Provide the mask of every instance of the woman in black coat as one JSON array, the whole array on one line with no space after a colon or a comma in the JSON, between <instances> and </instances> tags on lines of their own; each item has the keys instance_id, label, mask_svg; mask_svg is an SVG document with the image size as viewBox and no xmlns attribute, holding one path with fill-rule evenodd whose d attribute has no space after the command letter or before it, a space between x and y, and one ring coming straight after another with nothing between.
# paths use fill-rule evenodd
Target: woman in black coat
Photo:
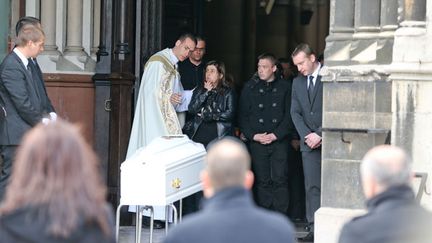
<instances>
[{"instance_id":1,"label":"woman in black coat","mask_svg":"<svg viewBox=\"0 0 432 243\"><path fill-rule=\"evenodd\" d=\"M205 78L204 85L196 88L193 93L188 109L188 111L193 117L185 126L184 132L194 141L201 143L205 146L214 139L233 134L233 122L235 119L236 102L235 91L227 81L225 73L225 66L223 62L215 61L211 61L207 63L205 70Z\"/></svg>"}]
</instances>

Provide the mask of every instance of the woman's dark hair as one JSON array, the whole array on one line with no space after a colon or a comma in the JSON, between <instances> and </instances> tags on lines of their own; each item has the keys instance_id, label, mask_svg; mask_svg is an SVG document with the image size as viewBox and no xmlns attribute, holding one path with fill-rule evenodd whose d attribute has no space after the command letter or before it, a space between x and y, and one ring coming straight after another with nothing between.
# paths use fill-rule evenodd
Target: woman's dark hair
<instances>
[{"instance_id":1,"label":"woman's dark hair","mask_svg":"<svg viewBox=\"0 0 432 243\"><path fill-rule=\"evenodd\" d=\"M214 60L207 62L205 69L206 70L208 66L212 66L211 65L215 66L218 72L218 73L222 74L222 78L218 81L218 84L216 88L218 90L220 90L224 88L232 87L232 81L234 81L230 78L227 78L225 67L225 64L221 61ZM205 76L205 73L204 74Z\"/></svg>"},{"instance_id":2,"label":"woman's dark hair","mask_svg":"<svg viewBox=\"0 0 432 243\"><path fill-rule=\"evenodd\" d=\"M42 124L38 125L25 135L14 162L9 184L6 190L5 198L0 210L0 214L7 214L22 208L28 208L37 209L48 221L47 234L66 238L77 228L80 222L93 223L101 228L106 235L112 234L112 230L109 224L109 216L106 204L106 188L99 173L99 164L95 154L90 147L84 140L76 126L61 120L57 120L46 125Z\"/></svg>"}]
</instances>

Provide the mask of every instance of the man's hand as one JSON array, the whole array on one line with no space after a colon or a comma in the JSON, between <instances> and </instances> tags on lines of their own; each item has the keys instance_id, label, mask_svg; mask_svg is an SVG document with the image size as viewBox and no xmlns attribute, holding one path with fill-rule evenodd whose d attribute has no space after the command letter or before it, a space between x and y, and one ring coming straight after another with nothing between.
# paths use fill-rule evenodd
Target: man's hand
<instances>
[{"instance_id":1,"label":"man's hand","mask_svg":"<svg viewBox=\"0 0 432 243\"><path fill-rule=\"evenodd\" d=\"M274 133L266 134L268 133L262 133L260 134L255 134L253 138L253 140L260 143L264 145L269 144L276 140L277 140L277 138Z\"/></svg>"},{"instance_id":2,"label":"man's hand","mask_svg":"<svg viewBox=\"0 0 432 243\"><path fill-rule=\"evenodd\" d=\"M182 99L182 97L180 93L173 93L170 98L170 102L174 105L177 105L181 103Z\"/></svg>"},{"instance_id":3,"label":"man's hand","mask_svg":"<svg viewBox=\"0 0 432 243\"><path fill-rule=\"evenodd\" d=\"M56 121L58 116L57 115L55 112L50 112L49 114L51 122L52 121Z\"/></svg>"},{"instance_id":4,"label":"man's hand","mask_svg":"<svg viewBox=\"0 0 432 243\"><path fill-rule=\"evenodd\" d=\"M262 144L265 142L267 133L257 133L259 134L255 134L253 137L253 140Z\"/></svg>"},{"instance_id":5,"label":"man's hand","mask_svg":"<svg viewBox=\"0 0 432 243\"><path fill-rule=\"evenodd\" d=\"M312 149L319 148L317 147L321 146L322 139L321 136L320 136L315 133L311 133L306 136L305 137L305 143Z\"/></svg>"},{"instance_id":6,"label":"man's hand","mask_svg":"<svg viewBox=\"0 0 432 243\"><path fill-rule=\"evenodd\" d=\"M269 144L277 140L277 138L275 134L273 133L269 133L271 134L267 134L266 137L266 144Z\"/></svg>"}]
</instances>

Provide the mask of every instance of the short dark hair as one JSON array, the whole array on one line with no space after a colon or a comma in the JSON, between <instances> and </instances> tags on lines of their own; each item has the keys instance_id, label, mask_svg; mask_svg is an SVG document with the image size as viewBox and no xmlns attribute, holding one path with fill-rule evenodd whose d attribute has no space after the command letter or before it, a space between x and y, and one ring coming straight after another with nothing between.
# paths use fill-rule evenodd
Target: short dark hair
<instances>
[{"instance_id":1,"label":"short dark hair","mask_svg":"<svg viewBox=\"0 0 432 243\"><path fill-rule=\"evenodd\" d=\"M204 37L200 35L195 35L197 42L199 41L203 41L206 42L206 41L205 37Z\"/></svg>"},{"instance_id":2,"label":"short dark hair","mask_svg":"<svg viewBox=\"0 0 432 243\"><path fill-rule=\"evenodd\" d=\"M178 37L178 41L179 40L182 42L186 40L188 38L194 41L196 46L197 42L197 40L196 36L191 33L187 32L182 34Z\"/></svg>"},{"instance_id":3,"label":"short dark hair","mask_svg":"<svg viewBox=\"0 0 432 243\"><path fill-rule=\"evenodd\" d=\"M278 59L275 57L276 56L270 53L264 53L260 55L259 55L257 59L258 61L264 59L265 59L269 60L272 64L273 65L277 65L278 63Z\"/></svg>"},{"instance_id":4,"label":"short dark hair","mask_svg":"<svg viewBox=\"0 0 432 243\"><path fill-rule=\"evenodd\" d=\"M301 43L295 48L291 56L293 57L297 56L300 52L303 52L307 55L305 56L315 55L316 57L316 54L314 50L307 44L305 43Z\"/></svg>"},{"instance_id":5,"label":"short dark hair","mask_svg":"<svg viewBox=\"0 0 432 243\"><path fill-rule=\"evenodd\" d=\"M34 25L27 24L22 27L18 33L18 34L15 40L15 45L18 46L25 46L29 41L36 42L41 41L44 37L45 35L42 29Z\"/></svg>"},{"instance_id":6,"label":"short dark hair","mask_svg":"<svg viewBox=\"0 0 432 243\"><path fill-rule=\"evenodd\" d=\"M41 23L39 19L31 16L23 16L25 17L21 17L17 22L15 28L16 32L16 36L18 36L19 31L21 30L23 26L27 25L31 25L36 26L40 25Z\"/></svg>"}]
</instances>

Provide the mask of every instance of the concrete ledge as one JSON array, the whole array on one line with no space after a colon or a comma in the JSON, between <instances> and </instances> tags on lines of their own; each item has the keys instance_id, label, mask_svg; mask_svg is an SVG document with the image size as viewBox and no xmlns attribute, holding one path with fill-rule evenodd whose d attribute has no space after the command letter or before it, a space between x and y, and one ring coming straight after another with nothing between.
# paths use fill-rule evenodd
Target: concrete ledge
<instances>
[{"instance_id":1,"label":"concrete ledge","mask_svg":"<svg viewBox=\"0 0 432 243\"><path fill-rule=\"evenodd\" d=\"M358 209L357 210L337 208L329 208L321 207L315 214L315 243L337 243L339 237L340 231L343 225L352 218L361 215L367 211Z\"/></svg>"}]
</instances>

